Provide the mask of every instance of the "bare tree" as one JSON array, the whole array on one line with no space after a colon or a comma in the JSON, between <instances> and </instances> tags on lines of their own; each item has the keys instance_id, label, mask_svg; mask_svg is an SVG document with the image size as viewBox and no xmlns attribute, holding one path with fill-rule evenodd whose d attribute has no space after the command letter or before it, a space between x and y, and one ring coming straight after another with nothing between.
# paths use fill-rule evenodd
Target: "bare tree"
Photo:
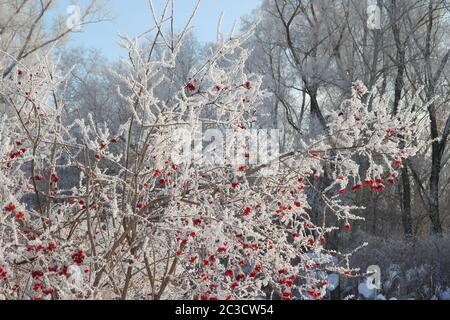
<instances>
[{"instance_id":1,"label":"bare tree","mask_svg":"<svg viewBox=\"0 0 450 320\"><path fill-rule=\"evenodd\" d=\"M0 2L0 49L3 53L0 57L0 65L2 65L2 77L7 77L16 65L40 50L48 48L66 39L75 29L84 25L100 22L112 17L103 0L91 0L84 8L80 8L80 16L76 18L76 24L72 28L66 23L66 19L62 16L57 16L53 22L53 28L49 30L44 26L48 23L53 10L58 4L58 0L42 0L38 1L25 0L5 1Z\"/></svg>"}]
</instances>

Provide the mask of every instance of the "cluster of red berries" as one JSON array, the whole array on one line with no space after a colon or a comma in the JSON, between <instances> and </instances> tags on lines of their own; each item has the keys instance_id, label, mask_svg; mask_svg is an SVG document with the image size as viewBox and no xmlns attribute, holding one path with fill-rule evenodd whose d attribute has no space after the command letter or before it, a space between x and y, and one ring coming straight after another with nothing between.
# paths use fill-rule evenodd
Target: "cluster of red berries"
<instances>
[{"instance_id":1,"label":"cluster of red berries","mask_svg":"<svg viewBox=\"0 0 450 320\"><path fill-rule=\"evenodd\" d=\"M365 180L364 185L368 187L373 191L382 191L386 188L385 187L381 178L377 178L375 181L370 179Z\"/></svg>"},{"instance_id":2,"label":"cluster of red berries","mask_svg":"<svg viewBox=\"0 0 450 320\"><path fill-rule=\"evenodd\" d=\"M31 274L33 279L38 279L44 276L44 272L39 270L34 270L36 271L32 271Z\"/></svg>"},{"instance_id":3,"label":"cluster of red berries","mask_svg":"<svg viewBox=\"0 0 450 320\"><path fill-rule=\"evenodd\" d=\"M26 251L29 253L39 253L41 252L45 254L48 254L55 251L57 247L55 243L51 242L46 246L45 246L41 244L36 245L27 247Z\"/></svg>"},{"instance_id":4,"label":"cluster of red berries","mask_svg":"<svg viewBox=\"0 0 450 320\"><path fill-rule=\"evenodd\" d=\"M186 84L186 89L188 89L190 91L196 91L197 89L195 85L192 83L190 82Z\"/></svg>"},{"instance_id":5,"label":"cluster of red berries","mask_svg":"<svg viewBox=\"0 0 450 320\"><path fill-rule=\"evenodd\" d=\"M201 226L202 222L202 220L198 218L194 219L193 220L193 224L196 228L197 227Z\"/></svg>"},{"instance_id":6,"label":"cluster of red berries","mask_svg":"<svg viewBox=\"0 0 450 320\"><path fill-rule=\"evenodd\" d=\"M13 202L9 203L4 207L4 211L15 214L17 219L19 220L23 220L25 217L25 213L21 211L20 212L16 212L17 207Z\"/></svg>"},{"instance_id":7,"label":"cluster of red berries","mask_svg":"<svg viewBox=\"0 0 450 320\"><path fill-rule=\"evenodd\" d=\"M315 289L310 289L312 290L308 290L307 293L309 296L315 299L319 299L321 298L321 294L319 290Z\"/></svg>"},{"instance_id":8,"label":"cluster of red berries","mask_svg":"<svg viewBox=\"0 0 450 320\"><path fill-rule=\"evenodd\" d=\"M258 264L257 264L254 269L254 270L250 272L249 277L252 278L256 278L257 274L261 272L262 268L262 266Z\"/></svg>"},{"instance_id":9,"label":"cluster of red berries","mask_svg":"<svg viewBox=\"0 0 450 320\"><path fill-rule=\"evenodd\" d=\"M344 226L344 231L347 232L351 231L351 225L348 223L347 222Z\"/></svg>"},{"instance_id":10,"label":"cluster of red berries","mask_svg":"<svg viewBox=\"0 0 450 320\"><path fill-rule=\"evenodd\" d=\"M25 154L27 150L24 146L23 148L22 142L18 140L17 142L16 140L16 146L21 148L15 151L11 151L9 155L10 160L11 159L15 159L18 158L24 154Z\"/></svg>"},{"instance_id":11,"label":"cluster of red berries","mask_svg":"<svg viewBox=\"0 0 450 320\"><path fill-rule=\"evenodd\" d=\"M15 212L16 208L17 208L15 204L11 202L7 204L4 208L5 211L8 212Z\"/></svg>"},{"instance_id":12,"label":"cluster of red berries","mask_svg":"<svg viewBox=\"0 0 450 320\"><path fill-rule=\"evenodd\" d=\"M9 157L11 158L9 159L14 159L19 158L22 154L26 152L26 150L27 149L23 148L24 151L23 152L21 151L14 151L10 152Z\"/></svg>"},{"instance_id":13,"label":"cluster of red berries","mask_svg":"<svg viewBox=\"0 0 450 320\"><path fill-rule=\"evenodd\" d=\"M226 270L224 274L226 278L227 277L233 278L234 276L234 272L231 270Z\"/></svg>"},{"instance_id":14,"label":"cluster of red berries","mask_svg":"<svg viewBox=\"0 0 450 320\"><path fill-rule=\"evenodd\" d=\"M82 250L78 250L77 252L72 255L72 260L78 265L80 265L84 263L84 257L85 259L84 252Z\"/></svg>"},{"instance_id":15,"label":"cluster of red berries","mask_svg":"<svg viewBox=\"0 0 450 320\"><path fill-rule=\"evenodd\" d=\"M173 176L173 172L168 171L166 172L163 171L158 169L154 169L152 175L154 178L158 178L159 176L159 180L157 182L160 186L164 186L169 185L171 182L170 176L171 177ZM174 171L178 171L179 167L177 165L173 164L169 167ZM144 189L149 189L150 185L148 183L144 183ZM176 184L172 184L174 185L172 187L176 188ZM166 164L169 164L168 160L167 162L166 160Z\"/></svg>"},{"instance_id":16,"label":"cluster of red berries","mask_svg":"<svg viewBox=\"0 0 450 320\"><path fill-rule=\"evenodd\" d=\"M57 273L61 276L63 276L67 277L68 275L68 268L67 266L63 266L60 268L57 266L56 265L48 267L48 271L50 272Z\"/></svg>"},{"instance_id":17,"label":"cluster of red berries","mask_svg":"<svg viewBox=\"0 0 450 320\"><path fill-rule=\"evenodd\" d=\"M58 173L52 173L50 177L50 182L54 184L58 183L60 179L58 175L56 174Z\"/></svg>"},{"instance_id":18,"label":"cluster of red berries","mask_svg":"<svg viewBox=\"0 0 450 320\"><path fill-rule=\"evenodd\" d=\"M211 255L208 259L204 259L202 263L203 263L203 266L207 266L212 265L216 262L216 257L213 255Z\"/></svg>"},{"instance_id":19,"label":"cluster of red berries","mask_svg":"<svg viewBox=\"0 0 450 320\"><path fill-rule=\"evenodd\" d=\"M388 181L388 183L393 185L394 184L396 183L396 179L398 176L399 175L398 172L395 172L391 173L391 174L387 181Z\"/></svg>"},{"instance_id":20,"label":"cluster of red berries","mask_svg":"<svg viewBox=\"0 0 450 320\"><path fill-rule=\"evenodd\" d=\"M106 149L108 148L109 144L103 141L99 143L100 151L100 152L95 154L95 158L97 161L101 160L103 156ZM111 144L117 144L118 142L119 141L115 138L112 138L110 141Z\"/></svg>"},{"instance_id":21,"label":"cluster of red berries","mask_svg":"<svg viewBox=\"0 0 450 320\"><path fill-rule=\"evenodd\" d=\"M386 131L387 137L391 137L395 135L397 133L401 131L398 129L388 128Z\"/></svg>"},{"instance_id":22,"label":"cluster of red berries","mask_svg":"<svg viewBox=\"0 0 450 320\"><path fill-rule=\"evenodd\" d=\"M314 158L318 158L319 157L319 153L317 152L310 152L311 157Z\"/></svg>"},{"instance_id":23,"label":"cluster of red berries","mask_svg":"<svg viewBox=\"0 0 450 320\"><path fill-rule=\"evenodd\" d=\"M282 300L292 300L292 294L289 292L283 292L282 295Z\"/></svg>"},{"instance_id":24,"label":"cluster of red berries","mask_svg":"<svg viewBox=\"0 0 450 320\"><path fill-rule=\"evenodd\" d=\"M298 278L294 275L291 276L287 278L280 278L279 283L279 284L284 285L289 288L291 288L293 286L293 282Z\"/></svg>"},{"instance_id":25,"label":"cluster of red berries","mask_svg":"<svg viewBox=\"0 0 450 320\"><path fill-rule=\"evenodd\" d=\"M0 265L0 280L6 280L7 274L6 270L2 267Z\"/></svg>"},{"instance_id":26,"label":"cluster of red berries","mask_svg":"<svg viewBox=\"0 0 450 320\"><path fill-rule=\"evenodd\" d=\"M219 247L217 250L217 251L219 254L223 254L226 253L227 249L227 247L225 246L221 246L223 247Z\"/></svg>"},{"instance_id":27,"label":"cluster of red berries","mask_svg":"<svg viewBox=\"0 0 450 320\"><path fill-rule=\"evenodd\" d=\"M33 291L37 292L38 291L42 291L42 294L46 296L52 295L54 291L53 289L49 288L45 288L43 284L39 282L35 282L33 286ZM41 297L37 297L33 299L36 300L42 300L42 298Z\"/></svg>"}]
</instances>

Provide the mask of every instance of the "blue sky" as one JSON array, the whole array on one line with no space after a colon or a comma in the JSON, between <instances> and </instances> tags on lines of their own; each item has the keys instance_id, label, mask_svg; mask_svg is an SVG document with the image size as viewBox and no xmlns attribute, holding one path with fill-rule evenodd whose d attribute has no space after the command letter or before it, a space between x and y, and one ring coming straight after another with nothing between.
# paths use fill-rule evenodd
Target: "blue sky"
<instances>
[{"instance_id":1,"label":"blue sky","mask_svg":"<svg viewBox=\"0 0 450 320\"><path fill-rule=\"evenodd\" d=\"M85 26L82 32L74 35L69 46L78 46L93 47L101 50L102 53L111 60L115 60L124 53L122 49L117 46L117 33L126 34L132 36L136 35L147 29L152 23L151 15L147 4L147 0L108 0L110 7L116 18L112 21L103 22L93 25ZM222 29L228 33L235 19L238 23L241 16L251 13L261 2L261 0L202 0L197 16L193 22L194 32L200 42L214 41L216 37L216 27L220 12L224 13ZM177 0L175 13L177 23L176 27L180 28L188 19L197 0ZM72 3L81 5L86 2L85 0L75 1L67 0L63 0L60 9L65 13L68 5ZM154 0L154 6L161 11L164 0Z\"/></svg>"}]
</instances>

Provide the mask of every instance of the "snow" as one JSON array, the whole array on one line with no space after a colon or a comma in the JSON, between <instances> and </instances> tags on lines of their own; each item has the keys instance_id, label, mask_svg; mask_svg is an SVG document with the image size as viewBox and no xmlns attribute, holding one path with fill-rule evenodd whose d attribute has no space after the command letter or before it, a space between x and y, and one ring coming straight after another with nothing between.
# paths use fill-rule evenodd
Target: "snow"
<instances>
[{"instance_id":1,"label":"snow","mask_svg":"<svg viewBox=\"0 0 450 320\"><path fill-rule=\"evenodd\" d=\"M333 291L338 287L339 283L339 275L337 274L330 274L328 277L328 285L327 289L330 291Z\"/></svg>"},{"instance_id":2,"label":"snow","mask_svg":"<svg viewBox=\"0 0 450 320\"><path fill-rule=\"evenodd\" d=\"M450 300L450 288L447 288L445 292L444 290L440 295L440 300Z\"/></svg>"},{"instance_id":3,"label":"snow","mask_svg":"<svg viewBox=\"0 0 450 320\"><path fill-rule=\"evenodd\" d=\"M367 299L372 299L376 294L377 289L370 289L367 285L367 281L362 281L358 286L358 291L360 295Z\"/></svg>"}]
</instances>

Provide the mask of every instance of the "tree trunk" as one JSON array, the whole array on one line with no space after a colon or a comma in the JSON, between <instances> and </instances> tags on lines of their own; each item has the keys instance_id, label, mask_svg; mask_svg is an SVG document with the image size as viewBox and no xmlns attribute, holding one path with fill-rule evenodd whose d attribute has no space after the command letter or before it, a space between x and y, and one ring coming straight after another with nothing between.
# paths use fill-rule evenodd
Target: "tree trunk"
<instances>
[{"instance_id":1,"label":"tree trunk","mask_svg":"<svg viewBox=\"0 0 450 320\"><path fill-rule=\"evenodd\" d=\"M413 235L412 228L411 201L411 189L410 178L408 169L405 165L401 172L401 179L402 183L400 187L401 203L401 213L405 239L411 239ZM405 60L406 53L400 40L400 28L395 24L392 26L397 48L397 73L395 81L394 98L394 106L393 111L394 115L397 115L401 99L404 86Z\"/></svg>"},{"instance_id":2,"label":"tree trunk","mask_svg":"<svg viewBox=\"0 0 450 320\"><path fill-rule=\"evenodd\" d=\"M410 178L408 168L405 164L402 170L402 200L401 206L402 220L404 231L405 236L407 240L411 239L413 236L412 220L411 211L411 189Z\"/></svg>"},{"instance_id":3,"label":"tree trunk","mask_svg":"<svg viewBox=\"0 0 450 320\"><path fill-rule=\"evenodd\" d=\"M432 226L432 232L438 235L442 233L442 227L440 218L439 197L439 186L441 166L440 145L439 141L434 141L432 148L432 164L430 180L430 218Z\"/></svg>"}]
</instances>

